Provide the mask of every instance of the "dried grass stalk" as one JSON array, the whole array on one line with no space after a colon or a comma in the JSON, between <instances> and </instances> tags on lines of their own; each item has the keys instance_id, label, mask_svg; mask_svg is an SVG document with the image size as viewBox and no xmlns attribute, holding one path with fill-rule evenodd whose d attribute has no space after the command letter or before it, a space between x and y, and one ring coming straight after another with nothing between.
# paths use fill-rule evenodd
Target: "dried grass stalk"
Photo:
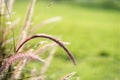
<instances>
[{"instance_id":1,"label":"dried grass stalk","mask_svg":"<svg viewBox=\"0 0 120 80\"><path fill-rule=\"evenodd\" d=\"M56 47L54 46L53 46L51 51L50 51L49 55L46 59L43 66L42 67L40 71L40 74L38 75L37 76L32 74L32 77L28 80L44 80L45 76L45 74L49 66L54 55L56 51ZM35 72L37 72L36 70ZM35 74L35 73L34 72L34 74Z\"/></svg>"},{"instance_id":2,"label":"dried grass stalk","mask_svg":"<svg viewBox=\"0 0 120 80\"><path fill-rule=\"evenodd\" d=\"M21 77L22 69L25 67L27 60L25 59L21 61L17 64L16 68L11 77L11 80L16 80L20 78ZM30 50L26 52L23 54L30 53L31 54L33 50Z\"/></svg>"},{"instance_id":3,"label":"dried grass stalk","mask_svg":"<svg viewBox=\"0 0 120 80\"><path fill-rule=\"evenodd\" d=\"M71 77L77 73L75 72L74 72L67 74L67 75L60 79L61 80L70 80Z\"/></svg>"},{"instance_id":4,"label":"dried grass stalk","mask_svg":"<svg viewBox=\"0 0 120 80\"><path fill-rule=\"evenodd\" d=\"M53 37L49 35L43 34L36 34L38 35L31 36L29 37L20 44L17 49L16 52L17 54L19 52L20 48L22 48L23 45L30 40L36 38L46 38L51 40L55 42L61 47L62 47L67 54L75 65L76 65L76 62L74 57L70 51L66 48L62 42Z\"/></svg>"},{"instance_id":5,"label":"dried grass stalk","mask_svg":"<svg viewBox=\"0 0 120 80\"><path fill-rule=\"evenodd\" d=\"M8 8L10 15L12 13L13 3L14 5L14 0L8 0Z\"/></svg>"},{"instance_id":6,"label":"dried grass stalk","mask_svg":"<svg viewBox=\"0 0 120 80\"><path fill-rule=\"evenodd\" d=\"M32 28L31 32L35 32L36 30L40 30L37 28L40 28L50 23L58 22L58 21L62 20L62 17L60 16L56 16L58 17L54 17L46 20L42 22L36 26Z\"/></svg>"},{"instance_id":7,"label":"dried grass stalk","mask_svg":"<svg viewBox=\"0 0 120 80\"><path fill-rule=\"evenodd\" d=\"M37 55L38 54L42 55L42 53L43 53L49 49L50 48L56 45L53 43L49 43L51 44L47 44L42 47L41 47L36 50L35 50L33 54Z\"/></svg>"},{"instance_id":8,"label":"dried grass stalk","mask_svg":"<svg viewBox=\"0 0 120 80\"><path fill-rule=\"evenodd\" d=\"M3 71L8 68L11 64L18 60L24 60L22 59L33 60L37 60L43 62L44 62L44 60L33 54L28 54L18 53L20 54L16 54L7 59L4 63L0 68L0 75L2 72Z\"/></svg>"},{"instance_id":9,"label":"dried grass stalk","mask_svg":"<svg viewBox=\"0 0 120 80\"><path fill-rule=\"evenodd\" d=\"M45 59L45 64L44 65L41 69L40 76L37 78L43 78L45 74L46 70L47 72L48 66L49 66L54 55L56 51L56 48L54 46L50 53L46 60Z\"/></svg>"},{"instance_id":10,"label":"dried grass stalk","mask_svg":"<svg viewBox=\"0 0 120 80\"><path fill-rule=\"evenodd\" d=\"M1 16L4 15L5 11L5 5L4 0L0 0L0 14Z\"/></svg>"},{"instance_id":11,"label":"dried grass stalk","mask_svg":"<svg viewBox=\"0 0 120 80\"><path fill-rule=\"evenodd\" d=\"M28 8L25 20L23 26L22 33L20 33L20 39L18 43L18 46L20 42L21 43L27 36L28 30L31 24L31 21L32 17L35 4L36 0L31 0L29 5Z\"/></svg>"}]
</instances>

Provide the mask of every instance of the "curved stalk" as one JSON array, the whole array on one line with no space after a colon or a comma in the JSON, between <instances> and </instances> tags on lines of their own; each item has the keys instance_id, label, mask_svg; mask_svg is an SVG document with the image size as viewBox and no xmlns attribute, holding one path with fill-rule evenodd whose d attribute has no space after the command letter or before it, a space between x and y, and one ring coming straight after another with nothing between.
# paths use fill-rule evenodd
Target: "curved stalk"
<instances>
[{"instance_id":1,"label":"curved stalk","mask_svg":"<svg viewBox=\"0 0 120 80\"><path fill-rule=\"evenodd\" d=\"M34 39L35 38L46 38L51 40L55 42L61 47L64 49L64 50L68 55L74 64L75 66L76 64L76 62L74 57L71 53L64 45L64 44L55 38L49 35L43 34L38 34L31 36L24 40L18 47L16 51L16 53L18 53L20 49L24 44L30 40Z\"/></svg>"}]
</instances>

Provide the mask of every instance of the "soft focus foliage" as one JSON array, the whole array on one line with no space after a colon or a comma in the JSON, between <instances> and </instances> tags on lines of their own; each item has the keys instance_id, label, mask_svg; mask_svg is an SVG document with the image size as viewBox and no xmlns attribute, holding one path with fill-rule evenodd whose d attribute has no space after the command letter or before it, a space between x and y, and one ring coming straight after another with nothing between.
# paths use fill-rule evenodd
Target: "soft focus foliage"
<instances>
[{"instance_id":1,"label":"soft focus foliage","mask_svg":"<svg viewBox=\"0 0 120 80\"><path fill-rule=\"evenodd\" d=\"M45 33L53 35L60 37L63 41L67 41L71 43L72 44L67 47L74 53L76 60L77 58L77 65L76 67L74 66L69 62L67 57L63 54L64 52L59 49L55 55L53 59L52 63L46 72L46 76L47 76L46 80L57 80L61 78L62 73L63 77L68 74L68 75L75 70L76 74L70 78L72 80L119 80L120 78L120 53L120 13L119 0L45 0L45 2L42 0L40 2L39 0L35 6L34 18L33 16L32 20L35 22L31 24L33 25L31 26L37 26L35 25L40 23L39 22L55 16L62 16L63 20L60 22L56 23L52 23L41 28L36 30L37 31L33 33ZM17 17L20 17L20 23L19 23L17 28L15 28L15 35L17 35L24 19L23 19L25 15L24 14L27 6L26 6L29 0L17 0L15 4L15 6L13 10L15 13L13 17L13 19ZM28 69L33 69L33 66L36 66L37 70L33 70L39 72L40 68L40 64L39 66L38 63L31 62L33 63L27 64L27 66L23 72L24 72L23 76L24 78L29 76L28 74L30 73ZM32 40L29 45L28 43L25 47L31 47L36 40Z\"/></svg>"}]
</instances>

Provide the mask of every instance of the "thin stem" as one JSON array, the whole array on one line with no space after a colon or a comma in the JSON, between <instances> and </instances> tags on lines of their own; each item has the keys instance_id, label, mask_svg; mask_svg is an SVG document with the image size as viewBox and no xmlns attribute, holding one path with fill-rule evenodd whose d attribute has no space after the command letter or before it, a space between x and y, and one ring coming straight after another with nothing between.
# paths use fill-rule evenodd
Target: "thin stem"
<instances>
[{"instance_id":1,"label":"thin stem","mask_svg":"<svg viewBox=\"0 0 120 80\"><path fill-rule=\"evenodd\" d=\"M76 63L75 59L71 53L64 45L64 44L55 38L49 35L43 34L36 34L38 35L34 35L30 37L29 37L22 42L18 47L16 51L16 53L18 53L21 47L27 42L32 39L37 38L46 38L51 40L55 42L60 46L63 48L70 58L75 65L76 65Z\"/></svg>"}]
</instances>

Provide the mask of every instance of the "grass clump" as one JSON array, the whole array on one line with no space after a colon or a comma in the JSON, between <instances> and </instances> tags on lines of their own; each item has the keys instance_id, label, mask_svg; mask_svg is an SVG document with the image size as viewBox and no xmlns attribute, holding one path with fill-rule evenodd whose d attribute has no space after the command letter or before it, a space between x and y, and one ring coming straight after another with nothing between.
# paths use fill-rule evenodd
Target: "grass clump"
<instances>
[{"instance_id":1,"label":"grass clump","mask_svg":"<svg viewBox=\"0 0 120 80\"><path fill-rule=\"evenodd\" d=\"M48 66L49 66L52 59L56 51L56 42L60 47L64 48L63 49L67 54L73 62L75 64L76 64L75 60L72 54L71 53L65 46L66 43L64 43L61 41L57 39L52 36L45 34L34 34L33 37L31 32L35 31L34 30L34 29L31 30L32 23L32 19L34 10L34 5L35 7L36 0L30 0L29 3L25 18L24 22L21 29L21 32L15 34L15 29L19 23L18 18L16 21L12 22L12 16L13 14L12 9L14 2L14 0L4 1L6 0L0 0L0 4L4 4L4 6L0 6L1 8L1 14L2 18L0 18L1 21L0 26L2 34L0 34L1 35L0 46L0 50L1 54L0 56L1 60L0 65L1 63L0 72L0 79L5 80L16 80L23 79L36 80L40 79L41 80L45 80L45 73L47 70ZM23 71L23 69L28 62L28 60L36 60L40 61L44 63L45 64L41 65L41 69L40 72L36 72L38 71L34 72L39 74L33 75L34 69L31 69L30 75L29 73L27 77L25 76L27 73L24 74ZM40 47L39 44L35 47L39 47L40 48L29 47L25 49L24 47L23 47L25 43L36 38L45 38L51 40L55 43L50 42L47 43L43 45L43 46ZM41 27L49 23L55 22L60 20L62 18L60 17L56 17L44 21L37 26L36 25L35 29L39 29L39 27ZM44 57L44 59L42 59L38 53L41 54L47 51L50 47L51 48L50 52L48 56ZM13 45L10 50L11 52L11 53L7 51L9 47L9 45ZM12 31L12 33L9 32ZM5 49L5 50L2 49L6 48ZM25 77L25 78L23 77L24 75ZM36 70L36 67L35 68Z\"/></svg>"}]
</instances>

